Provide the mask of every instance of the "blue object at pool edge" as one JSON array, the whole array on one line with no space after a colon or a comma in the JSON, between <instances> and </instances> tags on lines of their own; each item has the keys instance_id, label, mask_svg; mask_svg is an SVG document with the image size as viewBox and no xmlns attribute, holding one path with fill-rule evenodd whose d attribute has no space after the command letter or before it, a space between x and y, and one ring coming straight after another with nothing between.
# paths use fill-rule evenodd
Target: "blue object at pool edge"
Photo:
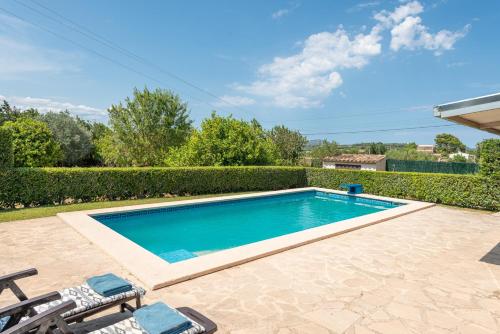
<instances>
[{"instance_id":1,"label":"blue object at pool edge","mask_svg":"<svg viewBox=\"0 0 500 334\"><path fill-rule=\"evenodd\" d=\"M357 194L359 194L363 193L363 188L362 184L342 184L341 187L342 188L347 190L348 194L352 195Z\"/></svg>"}]
</instances>

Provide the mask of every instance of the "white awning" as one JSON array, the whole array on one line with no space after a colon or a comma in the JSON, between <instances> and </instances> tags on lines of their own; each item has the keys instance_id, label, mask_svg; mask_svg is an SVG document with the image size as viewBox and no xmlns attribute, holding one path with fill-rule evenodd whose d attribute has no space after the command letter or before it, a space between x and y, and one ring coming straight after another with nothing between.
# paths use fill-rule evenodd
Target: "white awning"
<instances>
[{"instance_id":1,"label":"white awning","mask_svg":"<svg viewBox=\"0 0 500 334\"><path fill-rule=\"evenodd\" d=\"M434 107L434 116L467 126L490 132L495 134L500 135L500 93L464 100L438 105Z\"/></svg>"}]
</instances>

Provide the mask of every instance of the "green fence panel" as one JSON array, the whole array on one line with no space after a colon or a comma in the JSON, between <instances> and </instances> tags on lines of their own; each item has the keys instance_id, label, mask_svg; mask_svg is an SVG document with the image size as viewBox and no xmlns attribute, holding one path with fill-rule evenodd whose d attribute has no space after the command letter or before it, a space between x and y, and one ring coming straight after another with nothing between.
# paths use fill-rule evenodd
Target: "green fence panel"
<instances>
[{"instance_id":1,"label":"green fence panel","mask_svg":"<svg viewBox=\"0 0 500 334\"><path fill-rule=\"evenodd\" d=\"M386 159L386 171L411 172L437 173L454 174L474 174L478 172L478 165L474 163L450 162L421 161Z\"/></svg>"}]
</instances>

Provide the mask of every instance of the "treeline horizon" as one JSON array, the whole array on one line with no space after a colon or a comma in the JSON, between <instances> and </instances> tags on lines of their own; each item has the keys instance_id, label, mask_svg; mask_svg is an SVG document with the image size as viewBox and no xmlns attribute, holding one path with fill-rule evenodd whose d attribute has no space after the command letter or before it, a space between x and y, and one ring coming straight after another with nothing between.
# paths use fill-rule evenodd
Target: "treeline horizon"
<instances>
[{"instance_id":1,"label":"treeline horizon","mask_svg":"<svg viewBox=\"0 0 500 334\"><path fill-rule=\"evenodd\" d=\"M437 156L416 151L416 143L388 143L376 142L341 145L332 140L314 140L315 145L299 132L282 125L277 125L267 131L256 119L247 121L229 116L221 116L215 111L201 122L198 128L194 127L187 104L176 94L168 90L145 88L141 90L134 89L132 96L108 108L109 124L84 120L66 111L41 113L33 108L22 110L12 106L5 100L0 106L0 167L97 166L211 166L266 165L296 166L304 163L304 156L318 160L343 153L357 153L384 154L395 159L410 160L437 160ZM438 134L435 139L436 151L444 157L456 152L466 150L465 145L456 137L450 134Z\"/></svg>"}]
</instances>

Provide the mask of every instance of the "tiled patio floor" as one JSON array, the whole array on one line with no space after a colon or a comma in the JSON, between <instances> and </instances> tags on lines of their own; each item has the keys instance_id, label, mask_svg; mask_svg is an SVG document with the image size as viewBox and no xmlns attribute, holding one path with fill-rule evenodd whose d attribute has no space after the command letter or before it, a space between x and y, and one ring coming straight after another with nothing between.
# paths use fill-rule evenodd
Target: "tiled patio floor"
<instances>
[{"instance_id":1,"label":"tiled patio floor","mask_svg":"<svg viewBox=\"0 0 500 334\"><path fill-rule=\"evenodd\" d=\"M500 218L493 215L438 206L272 256L160 290L147 293L146 302L161 299L175 306L191 306L209 317L219 324L219 333L316 333L475 333L500 333L500 244ZM111 271L137 281L111 258L56 218L51 218L4 223L0 224L0 274L33 266L38 268L40 273L36 279L26 279L20 284L32 296L82 282L85 277ZM8 293L2 293L0 304L9 303Z\"/></svg>"}]
</instances>

